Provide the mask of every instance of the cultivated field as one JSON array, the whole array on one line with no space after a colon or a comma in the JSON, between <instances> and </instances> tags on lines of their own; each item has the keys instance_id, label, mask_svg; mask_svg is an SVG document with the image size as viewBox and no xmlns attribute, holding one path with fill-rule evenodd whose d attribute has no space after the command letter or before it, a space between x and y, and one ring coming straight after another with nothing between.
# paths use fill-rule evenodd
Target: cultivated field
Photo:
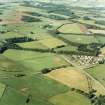
<instances>
[{"instance_id":1,"label":"cultivated field","mask_svg":"<svg viewBox=\"0 0 105 105\"><path fill-rule=\"evenodd\" d=\"M88 76L84 74L79 70L75 69L77 68L68 67L66 68L58 69L54 71L53 71L47 75L49 77L62 83L70 87L82 90L86 92L90 91L89 90L88 85ZM97 90L97 93L100 94L105 94L105 90L104 86L101 85L92 79L91 78L91 82L93 89Z\"/></svg>"},{"instance_id":2,"label":"cultivated field","mask_svg":"<svg viewBox=\"0 0 105 105\"><path fill-rule=\"evenodd\" d=\"M42 48L41 49L47 48L39 42L37 41L33 41L31 42L20 43L16 44L23 48L33 48L31 49L40 48L38 49Z\"/></svg>"},{"instance_id":3,"label":"cultivated field","mask_svg":"<svg viewBox=\"0 0 105 105\"><path fill-rule=\"evenodd\" d=\"M63 33L67 33L78 34L82 34L87 32L87 31L86 27L81 24L76 23L68 24L70 23L66 24L65 24L61 26L58 30L59 32Z\"/></svg>"},{"instance_id":4,"label":"cultivated field","mask_svg":"<svg viewBox=\"0 0 105 105\"><path fill-rule=\"evenodd\" d=\"M62 41L53 37L50 37L52 38L40 40L39 42L45 46L49 48L55 48L59 46L65 46L67 44Z\"/></svg>"}]
</instances>

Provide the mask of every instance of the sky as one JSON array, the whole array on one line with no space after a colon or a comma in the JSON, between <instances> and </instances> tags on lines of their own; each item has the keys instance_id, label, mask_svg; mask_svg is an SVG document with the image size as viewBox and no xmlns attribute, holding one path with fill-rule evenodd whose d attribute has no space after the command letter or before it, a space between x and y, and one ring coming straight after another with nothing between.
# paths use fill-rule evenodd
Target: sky
<instances>
[{"instance_id":1,"label":"sky","mask_svg":"<svg viewBox=\"0 0 105 105\"><path fill-rule=\"evenodd\" d=\"M25 0L28 1L52 1L62 3L67 3L68 5L68 3L72 4L70 3L74 4L74 6L76 2L76 5L80 4L78 5L82 4L81 5L83 4L84 6L89 5L102 6L104 6L105 8L105 0ZM5 2L18 1L24 1L22 0L0 0L0 2ZM72 2L73 2L74 3L72 3Z\"/></svg>"},{"instance_id":2,"label":"sky","mask_svg":"<svg viewBox=\"0 0 105 105\"><path fill-rule=\"evenodd\" d=\"M0 2L6 2L6 1L22 1L22 0L0 0ZM90 1L91 2L91 1L97 1L97 2L105 2L105 0L86 0L86 1ZM85 0L67 0L67 1L85 1ZM42 1L46 1L46 0L42 0ZM31 0L30 0L31 1ZM62 0L61 0L62 1ZM66 0L65 0L66 1Z\"/></svg>"}]
</instances>

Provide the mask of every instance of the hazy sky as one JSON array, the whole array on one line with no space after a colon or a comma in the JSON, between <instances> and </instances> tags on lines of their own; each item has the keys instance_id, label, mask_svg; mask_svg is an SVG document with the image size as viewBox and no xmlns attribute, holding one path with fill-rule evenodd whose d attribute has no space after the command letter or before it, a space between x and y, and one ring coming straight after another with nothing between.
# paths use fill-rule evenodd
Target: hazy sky
<instances>
[{"instance_id":1,"label":"hazy sky","mask_svg":"<svg viewBox=\"0 0 105 105\"><path fill-rule=\"evenodd\" d=\"M5 2L5 1L22 1L22 0L0 0L0 2ZM86 0L86 1L98 1L98 2L105 2L105 0ZM85 0L67 0L67 1L85 1ZM46 1L46 0L42 0L42 1ZM29 1L29 0L28 0ZM31 1L31 0L30 0ZM61 0L62 1L62 0ZM66 0L65 0L66 1Z\"/></svg>"},{"instance_id":2,"label":"hazy sky","mask_svg":"<svg viewBox=\"0 0 105 105\"><path fill-rule=\"evenodd\" d=\"M58 1L62 2L63 1L67 2L72 1L78 1L83 2L81 1L85 2L85 1L89 3L93 2L97 2L98 5L98 3L104 5L105 5L105 0L53 0L57 2ZM22 0L0 0L0 2L6 2L9 1L7 2L16 1L24 1ZM52 0L26 0L29 1L54 1Z\"/></svg>"}]
</instances>

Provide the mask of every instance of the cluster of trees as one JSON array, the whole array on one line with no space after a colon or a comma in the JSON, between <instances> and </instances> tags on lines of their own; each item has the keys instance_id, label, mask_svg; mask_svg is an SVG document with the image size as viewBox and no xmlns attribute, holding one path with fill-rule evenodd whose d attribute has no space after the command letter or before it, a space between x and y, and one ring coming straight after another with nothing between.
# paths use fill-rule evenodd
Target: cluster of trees
<instances>
[{"instance_id":1,"label":"cluster of trees","mask_svg":"<svg viewBox=\"0 0 105 105\"><path fill-rule=\"evenodd\" d=\"M35 12L24 12L24 13L34 16L38 16L38 17L42 16L42 14Z\"/></svg>"},{"instance_id":2,"label":"cluster of trees","mask_svg":"<svg viewBox=\"0 0 105 105\"><path fill-rule=\"evenodd\" d=\"M19 43L28 42L35 41L31 38L26 37L22 37L20 38L10 38L5 40L5 41L0 48L0 53L4 53L4 51L6 51L8 49L23 49L21 47L14 43Z\"/></svg>"},{"instance_id":3,"label":"cluster of trees","mask_svg":"<svg viewBox=\"0 0 105 105\"><path fill-rule=\"evenodd\" d=\"M7 50L7 47L3 46L1 47L0 48L0 53L5 53L3 52Z\"/></svg>"},{"instance_id":4,"label":"cluster of trees","mask_svg":"<svg viewBox=\"0 0 105 105\"><path fill-rule=\"evenodd\" d=\"M105 105L105 96L104 95L100 95L96 100L94 104L95 105Z\"/></svg>"},{"instance_id":5,"label":"cluster of trees","mask_svg":"<svg viewBox=\"0 0 105 105\"><path fill-rule=\"evenodd\" d=\"M82 90L74 88L71 88L71 91L74 91L78 93L87 97L88 99L89 95L89 94Z\"/></svg>"},{"instance_id":6,"label":"cluster of trees","mask_svg":"<svg viewBox=\"0 0 105 105\"><path fill-rule=\"evenodd\" d=\"M42 20L38 18L29 16L22 16L22 19L21 20L25 22L41 22Z\"/></svg>"},{"instance_id":7,"label":"cluster of trees","mask_svg":"<svg viewBox=\"0 0 105 105\"><path fill-rule=\"evenodd\" d=\"M105 105L105 95L100 95L98 96L94 93L96 93L96 90L93 89L93 90L89 92L89 99L90 99L92 104L95 105Z\"/></svg>"},{"instance_id":8,"label":"cluster of trees","mask_svg":"<svg viewBox=\"0 0 105 105\"><path fill-rule=\"evenodd\" d=\"M103 20L96 20L95 22L96 24L105 25L105 21Z\"/></svg>"},{"instance_id":9,"label":"cluster of trees","mask_svg":"<svg viewBox=\"0 0 105 105\"><path fill-rule=\"evenodd\" d=\"M78 51L82 51L90 53L92 53L96 56L100 54L100 50L99 47L100 45L96 43L92 43L90 44L82 44L78 46Z\"/></svg>"},{"instance_id":10,"label":"cluster of trees","mask_svg":"<svg viewBox=\"0 0 105 105\"><path fill-rule=\"evenodd\" d=\"M47 17L48 18L58 20L66 20L67 18L57 15L52 14L45 17Z\"/></svg>"},{"instance_id":11,"label":"cluster of trees","mask_svg":"<svg viewBox=\"0 0 105 105\"><path fill-rule=\"evenodd\" d=\"M22 77L26 76L26 74L16 74L15 77Z\"/></svg>"},{"instance_id":12,"label":"cluster of trees","mask_svg":"<svg viewBox=\"0 0 105 105\"><path fill-rule=\"evenodd\" d=\"M40 71L44 74L46 74L54 70L62 68L66 68L68 66L64 65L62 66L50 68L45 68Z\"/></svg>"},{"instance_id":13,"label":"cluster of trees","mask_svg":"<svg viewBox=\"0 0 105 105\"><path fill-rule=\"evenodd\" d=\"M9 43L17 43L28 42L35 41L31 38L27 37L19 37L21 38L15 37L17 38L10 38L5 40Z\"/></svg>"},{"instance_id":14,"label":"cluster of trees","mask_svg":"<svg viewBox=\"0 0 105 105\"><path fill-rule=\"evenodd\" d=\"M61 45L59 46L55 47L57 48L61 48L67 46L65 45Z\"/></svg>"},{"instance_id":15,"label":"cluster of trees","mask_svg":"<svg viewBox=\"0 0 105 105\"><path fill-rule=\"evenodd\" d=\"M11 49L20 49L22 48L14 43L11 43L7 42L3 44L0 48L0 52L1 54L5 52L6 50Z\"/></svg>"},{"instance_id":16,"label":"cluster of trees","mask_svg":"<svg viewBox=\"0 0 105 105\"><path fill-rule=\"evenodd\" d=\"M86 20L91 20L91 18L87 16L84 16L83 19Z\"/></svg>"},{"instance_id":17,"label":"cluster of trees","mask_svg":"<svg viewBox=\"0 0 105 105\"><path fill-rule=\"evenodd\" d=\"M0 23L2 20L3 19L0 19Z\"/></svg>"},{"instance_id":18,"label":"cluster of trees","mask_svg":"<svg viewBox=\"0 0 105 105\"><path fill-rule=\"evenodd\" d=\"M47 24L43 26L44 29L49 28L47 29L52 29L54 27L52 25L48 24Z\"/></svg>"},{"instance_id":19,"label":"cluster of trees","mask_svg":"<svg viewBox=\"0 0 105 105\"><path fill-rule=\"evenodd\" d=\"M98 96L95 94L97 91L93 89L90 91L88 92L90 93L87 93L79 89L73 88L71 88L71 91L74 91L85 96L90 99L92 105L105 105L105 95L100 95Z\"/></svg>"}]
</instances>

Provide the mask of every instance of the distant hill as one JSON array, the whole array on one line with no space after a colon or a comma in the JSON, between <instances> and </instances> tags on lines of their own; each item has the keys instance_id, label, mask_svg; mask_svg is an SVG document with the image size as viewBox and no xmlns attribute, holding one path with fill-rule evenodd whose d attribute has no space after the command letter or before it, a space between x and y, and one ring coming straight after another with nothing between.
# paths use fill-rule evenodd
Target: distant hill
<instances>
[{"instance_id":1,"label":"distant hill","mask_svg":"<svg viewBox=\"0 0 105 105\"><path fill-rule=\"evenodd\" d=\"M55 3L64 3L68 5L77 6L90 6L94 7L92 6L99 7L105 7L105 0L44 0L42 1L47 1Z\"/></svg>"}]
</instances>

